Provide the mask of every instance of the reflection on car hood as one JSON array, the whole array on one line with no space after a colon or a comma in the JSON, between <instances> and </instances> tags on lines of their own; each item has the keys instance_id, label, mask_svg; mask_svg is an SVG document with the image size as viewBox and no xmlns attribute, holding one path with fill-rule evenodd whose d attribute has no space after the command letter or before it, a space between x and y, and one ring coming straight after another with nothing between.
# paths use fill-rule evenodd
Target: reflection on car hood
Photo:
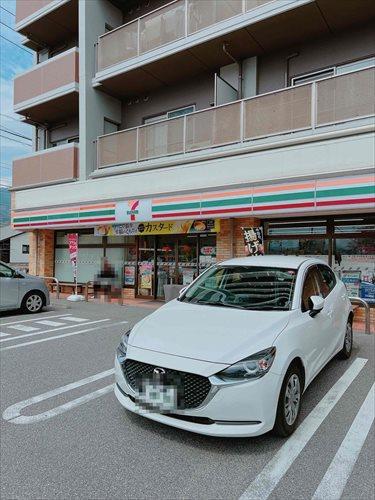
<instances>
[{"instance_id":1,"label":"reflection on car hood","mask_svg":"<svg viewBox=\"0 0 375 500\"><path fill-rule=\"evenodd\" d=\"M191 304L174 300L157 310L134 327L128 343L136 347L195 359L228 364L232 364L248 356L271 346L279 333L286 327L289 317L289 311L256 311Z\"/></svg>"}]
</instances>

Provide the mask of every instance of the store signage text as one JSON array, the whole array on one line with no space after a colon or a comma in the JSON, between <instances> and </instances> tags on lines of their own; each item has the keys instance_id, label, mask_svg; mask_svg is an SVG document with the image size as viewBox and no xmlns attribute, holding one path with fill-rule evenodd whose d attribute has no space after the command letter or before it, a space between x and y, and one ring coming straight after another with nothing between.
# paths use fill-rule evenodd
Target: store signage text
<instances>
[{"instance_id":1,"label":"store signage text","mask_svg":"<svg viewBox=\"0 0 375 500\"><path fill-rule=\"evenodd\" d=\"M95 236L123 236L147 235L170 234L190 234L216 232L214 233L220 232L220 221L213 219L208 219L204 220L190 220L174 221L146 222L103 225L95 227Z\"/></svg>"}]
</instances>

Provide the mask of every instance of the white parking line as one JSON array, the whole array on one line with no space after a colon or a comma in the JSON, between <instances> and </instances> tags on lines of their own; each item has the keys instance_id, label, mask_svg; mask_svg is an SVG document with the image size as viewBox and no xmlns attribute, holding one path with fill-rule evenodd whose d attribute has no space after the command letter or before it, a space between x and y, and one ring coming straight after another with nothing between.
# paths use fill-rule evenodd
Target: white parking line
<instances>
[{"instance_id":1,"label":"white parking line","mask_svg":"<svg viewBox=\"0 0 375 500\"><path fill-rule=\"evenodd\" d=\"M314 500L321 499L330 499L335 500L341 498L345 487L360 453L374 420L374 410L375 402L374 391L375 383L370 390L342 443L325 474L313 497Z\"/></svg>"},{"instance_id":2,"label":"white parking line","mask_svg":"<svg viewBox=\"0 0 375 500\"><path fill-rule=\"evenodd\" d=\"M36 335L41 335L46 333L50 333L56 331L73 328L77 327L78 325L74 324L75 325L71 325L40 331L24 335L12 336L12 337L1 340L0 339L0 343L2 342L11 341L24 338L29 338ZM102 322L111 320L108 318L106 319L96 320L79 325L80 326L84 326L88 325Z\"/></svg>"},{"instance_id":3,"label":"white parking line","mask_svg":"<svg viewBox=\"0 0 375 500\"><path fill-rule=\"evenodd\" d=\"M357 358L317 405L299 426L294 433L285 443L263 469L240 497L240 500L246 500L251 499L264 500L268 498L285 474L315 433L348 388L364 367L368 360L363 358Z\"/></svg>"},{"instance_id":4,"label":"white parking line","mask_svg":"<svg viewBox=\"0 0 375 500\"><path fill-rule=\"evenodd\" d=\"M35 315L34 318L23 320L4 323L0 321L0 323L2 327L10 325L15 324L30 322L35 321L36 319ZM67 317L71 316L71 314L55 315L48 316L43 314L43 317L50 319L51 318L67 318Z\"/></svg>"},{"instance_id":5,"label":"white parking line","mask_svg":"<svg viewBox=\"0 0 375 500\"><path fill-rule=\"evenodd\" d=\"M37 331L41 329L40 328L30 327L32 326L25 325L15 324L17 325L10 326L7 328L20 331L27 332Z\"/></svg>"},{"instance_id":6,"label":"white parking line","mask_svg":"<svg viewBox=\"0 0 375 500\"><path fill-rule=\"evenodd\" d=\"M10 334L2 332L0 332L0 337L3 337L11 335Z\"/></svg>"},{"instance_id":7,"label":"white parking line","mask_svg":"<svg viewBox=\"0 0 375 500\"><path fill-rule=\"evenodd\" d=\"M114 369L110 369L97 374L52 390L42 394L17 403L7 408L3 413L3 419L11 422L15 424L27 424L34 423L54 417L91 400L99 397L109 392L113 389L114 383L105 387L80 397L58 406L52 409L36 415L28 416L21 415L22 410L32 405L36 404L53 397L72 390L95 381L109 376L114 373Z\"/></svg>"},{"instance_id":8,"label":"white parking line","mask_svg":"<svg viewBox=\"0 0 375 500\"><path fill-rule=\"evenodd\" d=\"M0 351L4 351L18 348L30 345L48 341L76 335L96 330L103 328L107 328L121 324L125 324L129 322L125 321L122 321L117 323L111 323L107 325L95 327L64 334L54 336L28 342L26 342L6 347L0 349ZM108 320L100 320L103 321L110 321Z\"/></svg>"},{"instance_id":9,"label":"white parking line","mask_svg":"<svg viewBox=\"0 0 375 500\"><path fill-rule=\"evenodd\" d=\"M74 322L79 323L87 321L88 320L84 318L69 316L71 317L66 318L66 320Z\"/></svg>"},{"instance_id":10,"label":"white parking line","mask_svg":"<svg viewBox=\"0 0 375 500\"><path fill-rule=\"evenodd\" d=\"M41 321L36 321L37 325L38 324L49 326L56 326L54 327L61 326L62 326L66 323L61 322L46 320L39 320Z\"/></svg>"}]
</instances>

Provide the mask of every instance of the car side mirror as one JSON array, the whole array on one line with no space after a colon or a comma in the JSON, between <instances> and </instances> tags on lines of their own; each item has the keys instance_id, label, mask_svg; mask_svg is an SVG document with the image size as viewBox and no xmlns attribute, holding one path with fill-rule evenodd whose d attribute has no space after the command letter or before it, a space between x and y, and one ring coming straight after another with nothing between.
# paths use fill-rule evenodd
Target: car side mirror
<instances>
[{"instance_id":1,"label":"car side mirror","mask_svg":"<svg viewBox=\"0 0 375 500\"><path fill-rule=\"evenodd\" d=\"M179 297L180 298L185 291L186 291L187 287L186 286L184 287L179 290L178 298Z\"/></svg>"},{"instance_id":2,"label":"car side mirror","mask_svg":"<svg viewBox=\"0 0 375 500\"><path fill-rule=\"evenodd\" d=\"M324 306L324 298L321 298L323 297L316 295L314 295L309 298L309 313L311 317L315 317L322 310Z\"/></svg>"}]
</instances>

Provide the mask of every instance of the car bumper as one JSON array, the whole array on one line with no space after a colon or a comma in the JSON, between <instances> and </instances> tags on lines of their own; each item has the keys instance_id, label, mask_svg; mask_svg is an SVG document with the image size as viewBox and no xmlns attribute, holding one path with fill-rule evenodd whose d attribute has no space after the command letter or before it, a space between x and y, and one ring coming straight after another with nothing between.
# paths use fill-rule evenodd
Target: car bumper
<instances>
[{"instance_id":1,"label":"car bumper","mask_svg":"<svg viewBox=\"0 0 375 500\"><path fill-rule=\"evenodd\" d=\"M214 385L210 393L201 406L195 409L183 410L177 410L174 415L147 411L139 406L134 400L134 391L128 386L121 366L116 357L115 364L115 375L116 379L115 394L119 402L128 410L155 421L188 431L211 436L230 437L248 437L261 435L269 431L273 428L275 420L278 400L281 384L279 375L270 373L258 380L233 384Z\"/></svg>"}]
</instances>

